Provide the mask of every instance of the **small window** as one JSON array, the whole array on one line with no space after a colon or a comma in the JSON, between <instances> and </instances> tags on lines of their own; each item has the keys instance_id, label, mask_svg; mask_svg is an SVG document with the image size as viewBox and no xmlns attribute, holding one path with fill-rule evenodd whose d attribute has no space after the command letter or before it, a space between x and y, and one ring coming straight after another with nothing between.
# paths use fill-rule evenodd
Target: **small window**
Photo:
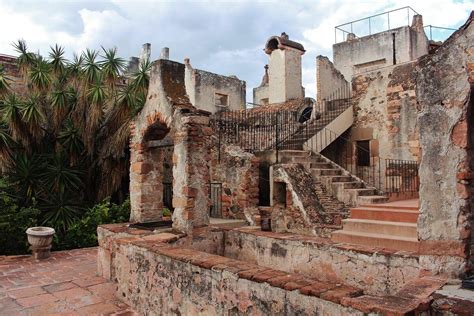
<instances>
[{"instance_id":1,"label":"small window","mask_svg":"<svg viewBox=\"0 0 474 316\"><path fill-rule=\"evenodd\" d=\"M261 98L260 104L263 105L268 105L269 103L269 98L263 98L262 100Z\"/></svg>"},{"instance_id":2,"label":"small window","mask_svg":"<svg viewBox=\"0 0 474 316\"><path fill-rule=\"evenodd\" d=\"M215 104L216 106L220 106L227 107L228 105L228 95L219 93L215 93Z\"/></svg>"},{"instance_id":3,"label":"small window","mask_svg":"<svg viewBox=\"0 0 474 316\"><path fill-rule=\"evenodd\" d=\"M357 165L360 166L370 166L370 141L368 140L363 140L361 141L357 141Z\"/></svg>"}]
</instances>

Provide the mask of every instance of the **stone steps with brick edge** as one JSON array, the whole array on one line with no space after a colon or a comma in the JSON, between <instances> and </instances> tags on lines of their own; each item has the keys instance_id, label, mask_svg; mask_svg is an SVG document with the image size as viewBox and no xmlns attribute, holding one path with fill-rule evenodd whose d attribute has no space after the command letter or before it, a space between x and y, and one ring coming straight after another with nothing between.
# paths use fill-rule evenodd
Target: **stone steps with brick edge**
<instances>
[{"instance_id":1,"label":"stone steps with brick edge","mask_svg":"<svg viewBox=\"0 0 474 316\"><path fill-rule=\"evenodd\" d=\"M374 207L377 205L364 205L357 208L351 209L351 218L356 219L376 220L381 221L390 221L410 223L417 223L419 213L417 210L407 209L399 209L383 207Z\"/></svg>"},{"instance_id":2,"label":"stone steps with brick edge","mask_svg":"<svg viewBox=\"0 0 474 316\"><path fill-rule=\"evenodd\" d=\"M413 201L415 205L399 202L388 203L376 205L364 205L356 208L352 208L350 218L343 220L343 230L332 232L332 240L336 242L375 246L389 249L393 249L405 251L419 251L419 243L417 233L417 228L418 210L417 201Z\"/></svg>"}]
</instances>

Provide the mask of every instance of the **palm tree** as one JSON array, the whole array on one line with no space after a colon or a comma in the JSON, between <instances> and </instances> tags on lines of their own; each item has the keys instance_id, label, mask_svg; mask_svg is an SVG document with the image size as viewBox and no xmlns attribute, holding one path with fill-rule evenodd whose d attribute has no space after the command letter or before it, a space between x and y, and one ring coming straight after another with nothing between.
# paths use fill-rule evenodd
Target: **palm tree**
<instances>
[{"instance_id":1,"label":"palm tree","mask_svg":"<svg viewBox=\"0 0 474 316\"><path fill-rule=\"evenodd\" d=\"M128 174L129 153L128 142L130 133L129 126L133 118L142 108L146 99L151 65L148 60L143 62L136 73L124 76L125 61L117 55L117 49L102 49L102 54L89 48L81 54L74 54L72 60L66 60L64 48L58 45L51 46L48 58L29 52L24 41L20 39L14 46L18 53L17 63L27 92L11 91L9 79L4 70L0 67L0 168L7 171L2 174L10 184L12 194L17 197L22 206L34 205L43 211L44 219L63 231L87 207L118 191L128 189L121 186Z\"/></svg>"}]
</instances>

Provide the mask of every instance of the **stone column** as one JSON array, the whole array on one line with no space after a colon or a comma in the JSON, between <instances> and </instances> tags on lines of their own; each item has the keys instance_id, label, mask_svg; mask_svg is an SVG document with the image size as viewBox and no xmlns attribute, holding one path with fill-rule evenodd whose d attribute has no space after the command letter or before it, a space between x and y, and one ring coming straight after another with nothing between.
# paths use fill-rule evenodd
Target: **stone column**
<instances>
[{"instance_id":1,"label":"stone column","mask_svg":"<svg viewBox=\"0 0 474 316\"><path fill-rule=\"evenodd\" d=\"M176 132L174 138L175 149L173 155L173 205L174 209L173 216L173 228L179 231L188 233L192 231L192 228L205 226L209 224L209 209L210 205L209 196L209 188L210 174L209 170L210 156L210 137L212 130L209 126L209 118L207 114L191 114L177 119L181 120L180 126Z\"/></svg>"}]
</instances>

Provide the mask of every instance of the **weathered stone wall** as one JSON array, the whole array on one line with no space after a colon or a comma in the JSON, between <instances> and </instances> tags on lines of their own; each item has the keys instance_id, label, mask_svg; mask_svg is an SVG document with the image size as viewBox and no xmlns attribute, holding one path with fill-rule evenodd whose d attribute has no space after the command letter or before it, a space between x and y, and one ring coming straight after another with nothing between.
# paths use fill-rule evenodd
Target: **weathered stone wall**
<instances>
[{"instance_id":1,"label":"weathered stone wall","mask_svg":"<svg viewBox=\"0 0 474 316\"><path fill-rule=\"evenodd\" d=\"M412 62L393 67L387 67L380 70L355 77L353 81L353 87L355 110L354 124L351 130L350 137L351 141L366 140L371 140L371 155L377 157L419 161L419 134L416 117L418 112L417 108L415 88L416 72L416 63Z\"/></svg>"},{"instance_id":2,"label":"weathered stone wall","mask_svg":"<svg viewBox=\"0 0 474 316\"><path fill-rule=\"evenodd\" d=\"M192 104L197 108L214 113L224 109L227 110L239 110L245 108L246 100L246 83L234 76L224 76L201 70L194 69L189 62L189 60L185 60L186 64L185 77L186 91ZM226 107L220 107L215 105L215 94L217 93L227 95L228 99L228 103Z\"/></svg>"},{"instance_id":3,"label":"weathered stone wall","mask_svg":"<svg viewBox=\"0 0 474 316\"><path fill-rule=\"evenodd\" d=\"M342 300L362 294L360 290L348 286L324 283L316 280L306 279L296 274L291 275L268 268L260 269L255 265L188 249L179 249L162 243L138 242L119 242L116 249L114 260L116 264L114 274L118 283L117 295L141 314L152 315L180 314L185 315L224 315L231 314L254 315L294 315L298 314L315 315L364 315L356 310L339 304Z\"/></svg>"},{"instance_id":4,"label":"weathered stone wall","mask_svg":"<svg viewBox=\"0 0 474 316\"><path fill-rule=\"evenodd\" d=\"M338 201L325 191L321 183L315 180L305 169L301 164L280 164L271 166L271 175L270 180L272 183L284 183L286 205L279 204L275 184L272 187L272 198L271 202L272 208L272 230L278 232L288 232L329 237L331 231L342 227L341 224L342 218L348 217L348 211L344 204Z\"/></svg>"},{"instance_id":5,"label":"weathered stone wall","mask_svg":"<svg viewBox=\"0 0 474 316\"><path fill-rule=\"evenodd\" d=\"M365 72L384 67L414 60L428 53L428 40L423 30L422 21L421 27L414 16L414 25L401 27L359 38L352 39L333 45L333 61L335 66L344 76L349 82L354 75L360 74Z\"/></svg>"},{"instance_id":6,"label":"weathered stone wall","mask_svg":"<svg viewBox=\"0 0 474 316\"><path fill-rule=\"evenodd\" d=\"M311 277L317 277L330 282L340 282L363 288L366 293L376 295L393 294L400 290L406 283L420 276L430 274L436 275L440 274L455 278L464 268L464 259L458 255L447 254L428 254L399 252L362 246L353 246L345 244L336 244L325 238L292 234L280 234L272 232L265 232L250 228L240 228L226 232L225 256L231 258L245 261L263 266L286 271L290 273L295 272Z\"/></svg>"},{"instance_id":7,"label":"weathered stone wall","mask_svg":"<svg viewBox=\"0 0 474 316\"><path fill-rule=\"evenodd\" d=\"M434 54L422 58L419 63L419 74L417 78L417 95L420 108L418 119L422 155L420 169L420 215L418 221L418 234L420 239L426 241L434 248L452 248L465 249L465 255L469 255L468 247L472 245L473 203L473 150L472 135L473 131L472 92L474 80L474 38L473 13L469 20L442 45Z\"/></svg>"},{"instance_id":8,"label":"weathered stone wall","mask_svg":"<svg viewBox=\"0 0 474 316\"><path fill-rule=\"evenodd\" d=\"M221 198L222 206L222 218L245 219L257 212L259 188L259 159L252 154L244 151L237 146L228 145L222 145L219 162L217 150L213 150L213 158L211 174L211 182L222 183L222 194ZM217 149L217 145L212 148Z\"/></svg>"},{"instance_id":9,"label":"weathered stone wall","mask_svg":"<svg viewBox=\"0 0 474 316\"><path fill-rule=\"evenodd\" d=\"M345 91L349 85L348 81L344 77L339 70L335 68L333 63L325 56L320 55L316 57L316 92L317 90L316 101L321 102L324 100L335 99L334 93L339 90L342 97L342 91Z\"/></svg>"},{"instance_id":10,"label":"weathered stone wall","mask_svg":"<svg viewBox=\"0 0 474 316\"><path fill-rule=\"evenodd\" d=\"M147 102L132 124L131 143L130 193L131 197L131 221L155 221L161 219L163 180L163 164L162 149L153 149L148 146L150 142L164 141L167 136L171 138L174 145L173 158L173 227L180 231L190 231L193 227L198 227L208 224L209 196L209 184L210 138L212 130L209 126L209 113L197 110L190 102L186 94L185 83L185 65L167 60L157 60L152 66Z\"/></svg>"}]
</instances>

